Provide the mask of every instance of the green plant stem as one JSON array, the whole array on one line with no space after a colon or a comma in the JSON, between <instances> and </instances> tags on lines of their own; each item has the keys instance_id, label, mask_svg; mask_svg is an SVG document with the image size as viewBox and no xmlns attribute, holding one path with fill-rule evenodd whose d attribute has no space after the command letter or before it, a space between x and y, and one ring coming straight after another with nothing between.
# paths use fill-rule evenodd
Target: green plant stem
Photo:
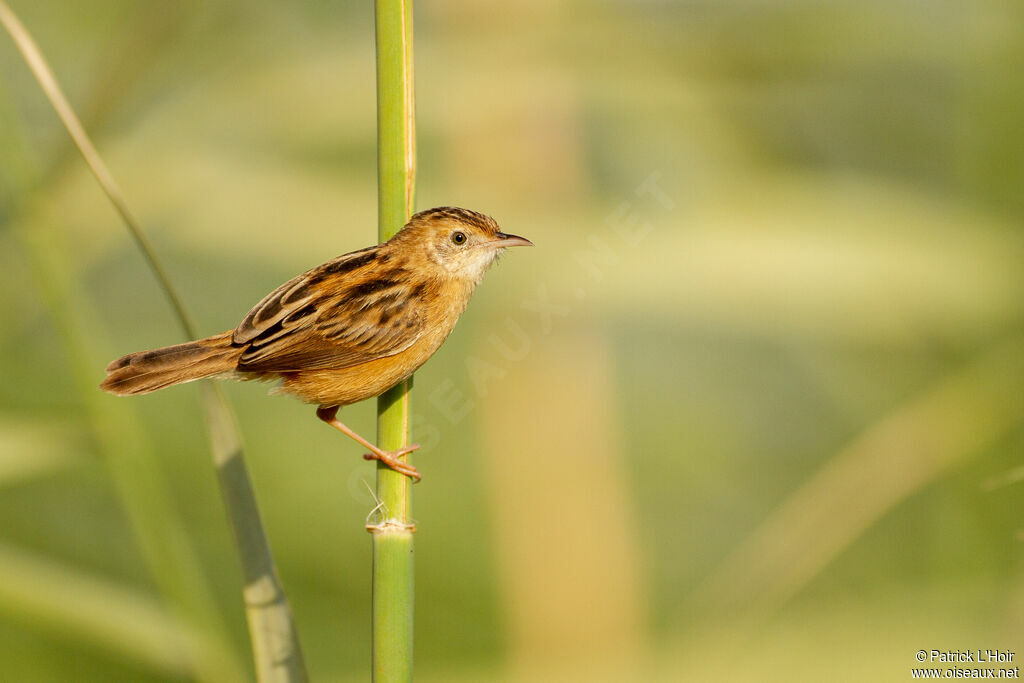
<instances>
[{"instance_id":1,"label":"green plant stem","mask_svg":"<svg viewBox=\"0 0 1024 683\"><path fill-rule=\"evenodd\" d=\"M220 491L235 541L244 580L243 599L258 680L267 683L304 683L308 678L291 610L278 575L262 523L248 471L244 461L242 444L234 414L218 386L208 382L202 390Z\"/></svg>"},{"instance_id":2,"label":"green plant stem","mask_svg":"<svg viewBox=\"0 0 1024 683\"><path fill-rule=\"evenodd\" d=\"M412 31L412 0L375 0L377 81L379 240L387 240L404 225L412 213L415 183L415 151ZM413 620L414 586L413 527L410 516L410 479L378 462L377 473L378 521L368 527L373 536L373 680L379 683L411 681L413 668ZM409 395L412 385L411 377L379 397L377 442L382 449L393 450L409 443Z\"/></svg>"},{"instance_id":3,"label":"green plant stem","mask_svg":"<svg viewBox=\"0 0 1024 683\"><path fill-rule=\"evenodd\" d=\"M290 609L279 581L242 454L241 438L230 407L217 388L207 385L202 389L218 481L245 578L244 599L258 681L302 682L307 680L303 659ZM32 37L4 1L0 0L0 22L9 33L93 174L134 238L170 303L187 338L198 338L196 330L140 225L131 212L119 188L61 89L53 73Z\"/></svg>"},{"instance_id":4,"label":"green plant stem","mask_svg":"<svg viewBox=\"0 0 1024 683\"><path fill-rule=\"evenodd\" d=\"M4 1L0 0L0 21L8 31L32 71L34 76L70 135L103 190L137 243L170 303L185 334L190 339L198 338L195 327L145 235L126 203L118 185L106 166L60 87L52 71L32 37Z\"/></svg>"},{"instance_id":5,"label":"green plant stem","mask_svg":"<svg viewBox=\"0 0 1024 683\"><path fill-rule=\"evenodd\" d=\"M89 301L82 296L73 262L52 245L60 239L37 226L33 231L23 226L12 231L24 246L37 287L57 331L69 369L70 385L79 395L113 484L132 527L148 569L174 614L206 635L212 646L196 653L204 656L186 663L198 680L208 683L246 680L243 668L231 652L224 624L199 561L166 484L166 478L142 430L133 406L120 402L107 401L95 386L98 348L106 346Z\"/></svg>"}]
</instances>

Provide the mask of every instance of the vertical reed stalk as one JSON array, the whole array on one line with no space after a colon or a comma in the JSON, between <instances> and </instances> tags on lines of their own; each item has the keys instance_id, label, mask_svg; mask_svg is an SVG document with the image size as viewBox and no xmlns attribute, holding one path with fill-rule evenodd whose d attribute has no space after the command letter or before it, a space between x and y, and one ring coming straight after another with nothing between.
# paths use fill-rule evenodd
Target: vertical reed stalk
<instances>
[{"instance_id":1,"label":"vertical reed stalk","mask_svg":"<svg viewBox=\"0 0 1024 683\"><path fill-rule=\"evenodd\" d=\"M411 216L414 199L415 161L412 26L412 0L375 0L377 76L379 240L383 241L395 234ZM410 479L377 462L377 496L381 505L377 522L367 528L373 535L373 680L378 683L412 681L413 659L413 610L414 588L413 527L410 516ZM409 442L409 395L412 385L411 377L379 397L377 443L385 450L398 449Z\"/></svg>"}]
</instances>

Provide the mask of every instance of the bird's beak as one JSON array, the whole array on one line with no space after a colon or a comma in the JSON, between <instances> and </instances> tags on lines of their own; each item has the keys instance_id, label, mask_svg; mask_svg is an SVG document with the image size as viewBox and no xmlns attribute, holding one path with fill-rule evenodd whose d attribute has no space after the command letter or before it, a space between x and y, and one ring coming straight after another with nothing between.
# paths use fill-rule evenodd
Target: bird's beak
<instances>
[{"instance_id":1,"label":"bird's beak","mask_svg":"<svg viewBox=\"0 0 1024 683\"><path fill-rule=\"evenodd\" d=\"M496 234L492 245L497 248L502 248L518 246L534 246L532 242L526 238L515 235L498 232Z\"/></svg>"}]
</instances>

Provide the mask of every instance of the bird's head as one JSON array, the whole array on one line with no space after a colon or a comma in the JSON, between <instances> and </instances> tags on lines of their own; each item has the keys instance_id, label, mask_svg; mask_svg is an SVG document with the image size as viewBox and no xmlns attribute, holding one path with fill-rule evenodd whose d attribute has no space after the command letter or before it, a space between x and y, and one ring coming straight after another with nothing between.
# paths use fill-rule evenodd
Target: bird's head
<instances>
[{"instance_id":1,"label":"bird's head","mask_svg":"<svg viewBox=\"0 0 1024 683\"><path fill-rule=\"evenodd\" d=\"M497 223L491 217L469 210L453 207L440 207L416 213L401 231L394 236L391 240L412 258L423 258L425 266L444 276L479 283L487 269L506 247L534 245L526 238L501 232Z\"/></svg>"}]
</instances>

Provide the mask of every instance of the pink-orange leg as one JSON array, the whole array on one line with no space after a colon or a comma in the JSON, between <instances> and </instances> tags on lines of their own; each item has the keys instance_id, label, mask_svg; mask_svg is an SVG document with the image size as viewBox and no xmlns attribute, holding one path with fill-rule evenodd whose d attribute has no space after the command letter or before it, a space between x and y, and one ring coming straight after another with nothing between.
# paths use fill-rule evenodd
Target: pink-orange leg
<instances>
[{"instance_id":1,"label":"pink-orange leg","mask_svg":"<svg viewBox=\"0 0 1024 683\"><path fill-rule=\"evenodd\" d=\"M318 418L345 434L371 451L363 456L366 460L379 460L392 469L419 481L421 477L416 468L406 462L399 460L399 458L420 448L419 444L411 444L395 451L383 451L356 433L340 421L337 417L339 406L318 406L316 413Z\"/></svg>"}]
</instances>

